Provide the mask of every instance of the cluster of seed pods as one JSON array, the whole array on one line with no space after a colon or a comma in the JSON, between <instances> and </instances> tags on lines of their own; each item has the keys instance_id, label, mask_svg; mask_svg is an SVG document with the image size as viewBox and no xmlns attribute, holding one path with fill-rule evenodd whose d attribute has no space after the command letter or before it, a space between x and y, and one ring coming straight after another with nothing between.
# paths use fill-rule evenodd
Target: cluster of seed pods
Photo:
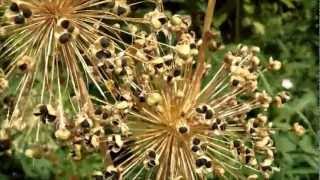
<instances>
[{"instance_id":1,"label":"cluster of seed pods","mask_svg":"<svg viewBox=\"0 0 320 180\"><path fill-rule=\"evenodd\" d=\"M92 0L22 1L7 1L7 8L1 21L4 25L0 31L10 35L4 45L0 57L11 56L12 60L0 76L0 92L4 97L5 110L7 115L2 123L0 137L0 149L1 153L14 148L32 158L42 158L55 149L52 144L71 147L70 159L78 161L90 153L101 152L105 159L105 168L92 174L95 179L133 179L142 177L148 179L204 179L211 174L215 176L254 179L261 177L268 178L277 169L273 164L275 149L272 137L272 123L268 122L267 109L272 105L279 107L291 98L285 91L272 96L258 86L259 77L265 72L278 70L282 67L280 62L271 58L266 64L259 61L259 48L240 45L233 51L227 52L219 67L211 67L210 63L199 64L199 52L204 41L197 38L191 27L191 17L181 15L165 15L161 1L150 1L155 6L141 18L130 17L130 8L140 3L129 4L126 0ZM17 80L15 74L19 74L21 78L17 86L18 92L13 96L4 91ZM197 91L195 79L210 80ZM211 42L218 51L220 43L216 41L216 34L212 33ZM27 131L27 138L10 138ZM196 78L199 66L203 68L201 78ZM51 135L46 131L52 131L54 138L48 141ZM22 144L32 144L26 148Z\"/></svg>"}]
</instances>

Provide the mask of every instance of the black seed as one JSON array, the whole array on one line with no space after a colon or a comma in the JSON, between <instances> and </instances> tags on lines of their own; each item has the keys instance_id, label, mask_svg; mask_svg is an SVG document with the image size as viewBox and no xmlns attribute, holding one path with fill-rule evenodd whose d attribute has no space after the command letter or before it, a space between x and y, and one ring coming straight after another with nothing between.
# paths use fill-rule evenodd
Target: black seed
<instances>
[{"instance_id":1,"label":"black seed","mask_svg":"<svg viewBox=\"0 0 320 180\"><path fill-rule=\"evenodd\" d=\"M117 10L117 15L120 15L118 16L123 15L127 12L127 9L123 7L119 6Z\"/></svg>"},{"instance_id":2,"label":"black seed","mask_svg":"<svg viewBox=\"0 0 320 180\"><path fill-rule=\"evenodd\" d=\"M127 75L126 74L126 70L125 69L121 69L123 70L118 74L121 76Z\"/></svg>"},{"instance_id":3,"label":"black seed","mask_svg":"<svg viewBox=\"0 0 320 180\"><path fill-rule=\"evenodd\" d=\"M100 39L100 43L101 47L106 48L110 45L110 44L109 40L105 37L103 37Z\"/></svg>"},{"instance_id":4,"label":"black seed","mask_svg":"<svg viewBox=\"0 0 320 180\"><path fill-rule=\"evenodd\" d=\"M235 79L233 80L232 81L232 86L238 86L240 82L241 81Z\"/></svg>"},{"instance_id":5,"label":"black seed","mask_svg":"<svg viewBox=\"0 0 320 180\"><path fill-rule=\"evenodd\" d=\"M175 77L182 75L181 74L181 69L175 69L173 75Z\"/></svg>"},{"instance_id":6,"label":"black seed","mask_svg":"<svg viewBox=\"0 0 320 180\"><path fill-rule=\"evenodd\" d=\"M111 56L111 52L107 50L105 51L101 50L96 53L96 57L99 59L104 59L112 57Z\"/></svg>"},{"instance_id":7,"label":"black seed","mask_svg":"<svg viewBox=\"0 0 320 180\"><path fill-rule=\"evenodd\" d=\"M217 123L213 123L211 127L212 130L214 130L218 129L218 124Z\"/></svg>"},{"instance_id":8,"label":"black seed","mask_svg":"<svg viewBox=\"0 0 320 180\"><path fill-rule=\"evenodd\" d=\"M14 103L15 97L11 95L4 97L3 102L4 104L8 106L12 106Z\"/></svg>"},{"instance_id":9,"label":"black seed","mask_svg":"<svg viewBox=\"0 0 320 180\"><path fill-rule=\"evenodd\" d=\"M191 49L196 49L197 47L195 43L191 43L190 46Z\"/></svg>"},{"instance_id":10,"label":"black seed","mask_svg":"<svg viewBox=\"0 0 320 180\"><path fill-rule=\"evenodd\" d=\"M144 101L145 103L146 99L144 95L139 95L139 101L143 103Z\"/></svg>"},{"instance_id":11,"label":"black seed","mask_svg":"<svg viewBox=\"0 0 320 180\"><path fill-rule=\"evenodd\" d=\"M199 145L200 143L200 139L196 138L194 138L192 142L194 145Z\"/></svg>"},{"instance_id":12,"label":"black seed","mask_svg":"<svg viewBox=\"0 0 320 180\"><path fill-rule=\"evenodd\" d=\"M173 60L168 60L164 62L166 64L164 65L170 66L173 62Z\"/></svg>"},{"instance_id":13,"label":"black seed","mask_svg":"<svg viewBox=\"0 0 320 180\"><path fill-rule=\"evenodd\" d=\"M162 68L163 66L163 64L161 63L157 64L154 66L158 69Z\"/></svg>"},{"instance_id":14,"label":"black seed","mask_svg":"<svg viewBox=\"0 0 320 180\"><path fill-rule=\"evenodd\" d=\"M162 25L166 23L167 21L168 20L164 17L158 19L161 23Z\"/></svg>"},{"instance_id":15,"label":"black seed","mask_svg":"<svg viewBox=\"0 0 320 180\"><path fill-rule=\"evenodd\" d=\"M196 162L196 166L199 167L200 167L206 164L207 160L203 158L199 158L201 159L197 159Z\"/></svg>"},{"instance_id":16,"label":"black seed","mask_svg":"<svg viewBox=\"0 0 320 180\"><path fill-rule=\"evenodd\" d=\"M188 130L188 128L184 126L180 127L179 128L179 132L182 134L186 133Z\"/></svg>"},{"instance_id":17,"label":"black seed","mask_svg":"<svg viewBox=\"0 0 320 180\"><path fill-rule=\"evenodd\" d=\"M14 12L19 12L19 8L17 4L18 3L13 3L15 2L11 3L9 9Z\"/></svg>"},{"instance_id":18,"label":"black seed","mask_svg":"<svg viewBox=\"0 0 320 180\"><path fill-rule=\"evenodd\" d=\"M113 68L114 70L114 66L111 64L107 67L112 70Z\"/></svg>"},{"instance_id":19,"label":"black seed","mask_svg":"<svg viewBox=\"0 0 320 180\"><path fill-rule=\"evenodd\" d=\"M171 82L173 78L173 76L169 75L167 78L167 82Z\"/></svg>"},{"instance_id":20,"label":"black seed","mask_svg":"<svg viewBox=\"0 0 320 180\"><path fill-rule=\"evenodd\" d=\"M39 111L41 115L45 115L48 114L48 110L46 105L42 105L39 107Z\"/></svg>"},{"instance_id":21,"label":"black seed","mask_svg":"<svg viewBox=\"0 0 320 180\"><path fill-rule=\"evenodd\" d=\"M207 168L211 168L212 164L212 162L210 161L206 161L205 165Z\"/></svg>"},{"instance_id":22,"label":"black seed","mask_svg":"<svg viewBox=\"0 0 320 180\"><path fill-rule=\"evenodd\" d=\"M101 115L103 112L101 107L97 107L99 108L96 108L95 113L97 115Z\"/></svg>"},{"instance_id":23,"label":"black seed","mask_svg":"<svg viewBox=\"0 0 320 180\"><path fill-rule=\"evenodd\" d=\"M0 152L6 151L10 149L11 147L11 140L9 139L3 139L5 140L0 140Z\"/></svg>"},{"instance_id":24,"label":"black seed","mask_svg":"<svg viewBox=\"0 0 320 180\"><path fill-rule=\"evenodd\" d=\"M113 120L112 123L112 125L117 126L119 125L119 120Z\"/></svg>"},{"instance_id":25,"label":"black seed","mask_svg":"<svg viewBox=\"0 0 320 180\"><path fill-rule=\"evenodd\" d=\"M69 27L70 23L70 21L68 20L63 20L63 22L62 20L60 24L62 28L67 29Z\"/></svg>"},{"instance_id":26,"label":"black seed","mask_svg":"<svg viewBox=\"0 0 320 180\"><path fill-rule=\"evenodd\" d=\"M70 33L63 33L59 38L59 42L62 44L64 44L68 42L71 38L71 37Z\"/></svg>"},{"instance_id":27,"label":"black seed","mask_svg":"<svg viewBox=\"0 0 320 180\"><path fill-rule=\"evenodd\" d=\"M46 118L47 122L51 123L55 121L56 117L56 116L48 114L47 116L46 114Z\"/></svg>"},{"instance_id":28,"label":"black seed","mask_svg":"<svg viewBox=\"0 0 320 180\"><path fill-rule=\"evenodd\" d=\"M27 70L28 66L25 62L24 64L19 65L19 69L22 71L23 71Z\"/></svg>"},{"instance_id":29,"label":"black seed","mask_svg":"<svg viewBox=\"0 0 320 180\"><path fill-rule=\"evenodd\" d=\"M148 157L154 159L156 158L156 152L152 150L150 152L149 150Z\"/></svg>"},{"instance_id":30,"label":"black seed","mask_svg":"<svg viewBox=\"0 0 320 180\"><path fill-rule=\"evenodd\" d=\"M30 18L32 16L32 12L28 7L24 7L23 9L22 7L22 12L24 17L26 18Z\"/></svg>"},{"instance_id":31,"label":"black seed","mask_svg":"<svg viewBox=\"0 0 320 180\"><path fill-rule=\"evenodd\" d=\"M239 140L234 140L233 144L235 148L236 148L240 147L241 143Z\"/></svg>"},{"instance_id":32,"label":"black seed","mask_svg":"<svg viewBox=\"0 0 320 180\"><path fill-rule=\"evenodd\" d=\"M246 154L250 154L251 153L250 149L247 148L245 152Z\"/></svg>"},{"instance_id":33,"label":"black seed","mask_svg":"<svg viewBox=\"0 0 320 180\"><path fill-rule=\"evenodd\" d=\"M196 112L200 113L204 113L203 109L199 107L197 107L196 110Z\"/></svg>"},{"instance_id":34,"label":"black seed","mask_svg":"<svg viewBox=\"0 0 320 180\"><path fill-rule=\"evenodd\" d=\"M25 23L25 19L22 15L18 15L14 17L14 20L15 24L24 24Z\"/></svg>"},{"instance_id":35,"label":"black seed","mask_svg":"<svg viewBox=\"0 0 320 180\"><path fill-rule=\"evenodd\" d=\"M259 123L256 119L253 123L253 127L255 128L259 127Z\"/></svg>"},{"instance_id":36,"label":"black seed","mask_svg":"<svg viewBox=\"0 0 320 180\"><path fill-rule=\"evenodd\" d=\"M191 150L194 152L196 152L200 150L200 148L199 147L194 145L195 146L192 146Z\"/></svg>"},{"instance_id":37,"label":"black seed","mask_svg":"<svg viewBox=\"0 0 320 180\"><path fill-rule=\"evenodd\" d=\"M207 105L203 105L202 108L203 113L207 112L208 108Z\"/></svg>"},{"instance_id":38,"label":"black seed","mask_svg":"<svg viewBox=\"0 0 320 180\"><path fill-rule=\"evenodd\" d=\"M109 178L114 176L116 172L112 171L111 172L107 171L104 173L105 178Z\"/></svg>"},{"instance_id":39,"label":"black seed","mask_svg":"<svg viewBox=\"0 0 320 180\"><path fill-rule=\"evenodd\" d=\"M250 161L251 160L251 156L245 156L245 162L247 165Z\"/></svg>"},{"instance_id":40,"label":"black seed","mask_svg":"<svg viewBox=\"0 0 320 180\"><path fill-rule=\"evenodd\" d=\"M102 114L102 118L105 119L107 119L109 115L107 114L109 113L105 112Z\"/></svg>"},{"instance_id":41,"label":"black seed","mask_svg":"<svg viewBox=\"0 0 320 180\"><path fill-rule=\"evenodd\" d=\"M69 33L73 33L75 29L76 28L72 25L70 25L67 30L68 30Z\"/></svg>"},{"instance_id":42,"label":"black seed","mask_svg":"<svg viewBox=\"0 0 320 180\"><path fill-rule=\"evenodd\" d=\"M220 126L220 130L224 131L225 129L226 131L227 124L223 124Z\"/></svg>"},{"instance_id":43,"label":"black seed","mask_svg":"<svg viewBox=\"0 0 320 180\"><path fill-rule=\"evenodd\" d=\"M222 123L221 122L221 119L217 119L216 122L218 124Z\"/></svg>"},{"instance_id":44,"label":"black seed","mask_svg":"<svg viewBox=\"0 0 320 180\"><path fill-rule=\"evenodd\" d=\"M255 129L251 128L250 129L250 133L254 133L255 131Z\"/></svg>"},{"instance_id":45,"label":"black seed","mask_svg":"<svg viewBox=\"0 0 320 180\"><path fill-rule=\"evenodd\" d=\"M90 124L89 124L88 120L83 120L85 121L82 121L80 125L81 125L82 128L90 128Z\"/></svg>"},{"instance_id":46,"label":"black seed","mask_svg":"<svg viewBox=\"0 0 320 180\"><path fill-rule=\"evenodd\" d=\"M271 171L271 167L269 166L263 166L261 167L262 171Z\"/></svg>"},{"instance_id":47,"label":"black seed","mask_svg":"<svg viewBox=\"0 0 320 180\"><path fill-rule=\"evenodd\" d=\"M212 119L213 115L213 112L210 110L208 110L205 114L205 119Z\"/></svg>"}]
</instances>

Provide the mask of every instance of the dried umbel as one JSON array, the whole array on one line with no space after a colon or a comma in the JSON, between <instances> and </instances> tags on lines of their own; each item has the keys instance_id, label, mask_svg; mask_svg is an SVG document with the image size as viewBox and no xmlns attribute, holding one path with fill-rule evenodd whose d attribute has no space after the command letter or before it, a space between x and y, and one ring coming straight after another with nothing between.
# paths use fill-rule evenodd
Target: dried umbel
<instances>
[{"instance_id":1,"label":"dried umbel","mask_svg":"<svg viewBox=\"0 0 320 180\"><path fill-rule=\"evenodd\" d=\"M104 171L92 173L95 179L133 179L142 177L146 179L205 179L209 173L215 176L255 179L262 176L268 178L278 168L273 167L275 147L271 136L273 131L265 112L272 105L280 106L290 97L285 93L270 95L258 86L259 75L268 70L280 70L281 63L270 58L269 64L264 67L258 58L259 48L240 45L233 51L227 52L219 67L212 68L210 64L204 61L206 48L211 44L213 50L219 50L220 46L216 39L217 34L208 31L211 23L206 20L203 37L200 41L190 29L191 17L179 15L166 16L159 1L155 3L159 5L154 11L145 14L143 19L125 17L129 9L125 2L120 0L92 1L50 1L36 6L34 0L27 3L20 1L10 2L8 19L13 25L5 26L6 30L12 28L13 35L6 44L9 48L3 53L17 56L6 71L8 76L14 72L17 66L20 71L25 73L20 87L21 91L7 127L13 127L26 116L22 99L31 96L27 93L32 88L38 76L42 78L40 100L36 97L37 105L32 112L34 118L39 119L33 123L26 124L37 130L43 124L53 124L54 136L58 144L71 146L71 159L79 161L87 154L99 151L106 155ZM86 74L101 96L92 98L92 102L80 70ZM72 105L72 116L66 117L66 104L70 101ZM129 34L132 41L128 42L120 40L122 33ZM31 157L39 157L32 147L25 153ZM75 97L64 99L69 88L75 93ZM118 24L110 25L103 20L120 20ZM131 21L126 31L118 28ZM201 86L204 79L209 79L208 84ZM147 29L136 24L146 24ZM109 10L101 10L100 6ZM16 49L10 43L20 48Z\"/></svg>"},{"instance_id":2,"label":"dried umbel","mask_svg":"<svg viewBox=\"0 0 320 180\"><path fill-rule=\"evenodd\" d=\"M93 119L93 124L97 124L94 119L94 106L88 91L88 85L92 85L98 92L99 96L106 98L104 91L108 90L103 81L97 82L95 77L104 78L104 73L101 69L100 65L116 56L120 52L130 45L130 38L124 36L131 36L132 32L127 29L132 26L142 26L151 24L143 17L131 17L131 9L142 3L149 4L152 8L161 7L158 1L136 2L128 2L124 0L7 0L1 2L1 10L5 10L0 20L0 33L7 39L1 44L0 55L1 62L5 71L0 76L0 94L6 96L3 101L11 107L5 107L4 120L1 127L10 130L12 135L18 132L29 133L23 139L24 143L35 143L47 142L48 135L42 135L49 129L54 129L56 138L66 140L72 135L66 127L73 122L69 122L70 117L82 113ZM8 86L12 88L9 92L4 92Z\"/></svg>"},{"instance_id":3,"label":"dried umbel","mask_svg":"<svg viewBox=\"0 0 320 180\"><path fill-rule=\"evenodd\" d=\"M101 118L101 125L109 127L105 135L104 147L107 151L107 156L111 156L113 165L104 170L105 178L112 177L134 178L141 177L148 179L205 179L208 174L224 177L247 178L263 177L268 178L277 168L272 165L274 158L275 147L271 137L273 132L272 124L268 122L266 111L278 98L288 99L287 94L281 93L274 98L258 86L259 75L268 70L278 70L280 62L272 60L270 65L263 66L258 57L259 48L240 45L233 51L227 52L220 67L213 70L214 74L210 76L210 64L200 61L201 45L209 42L198 41L189 29L190 23L190 18L176 15L166 18L160 11L151 12L150 17L166 19L162 24L152 19L156 33L147 33L139 30L134 37L134 43L123 52L103 65L104 70L107 74L110 96L114 98L116 104L105 103L109 110L103 106L97 108L100 116L107 111L107 115ZM200 83L206 78L210 78L209 82L200 89ZM212 32L209 36L214 41L215 36Z\"/></svg>"}]
</instances>

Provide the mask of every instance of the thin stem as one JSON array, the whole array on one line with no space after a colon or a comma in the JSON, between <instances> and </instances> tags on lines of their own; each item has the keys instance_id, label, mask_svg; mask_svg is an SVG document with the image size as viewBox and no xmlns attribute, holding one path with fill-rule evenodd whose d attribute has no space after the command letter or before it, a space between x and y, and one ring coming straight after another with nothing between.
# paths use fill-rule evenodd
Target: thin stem
<instances>
[{"instance_id":1,"label":"thin stem","mask_svg":"<svg viewBox=\"0 0 320 180\"><path fill-rule=\"evenodd\" d=\"M195 75L193 81L194 88L193 89L193 93L194 91L193 97L195 97L194 94L196 94L200 91L201 81L204 72L205 66L206 51L208 43L208 42L210 38L210 30L213 19L215 4L216 4L216 0L209 0L205 18L203 31L202 38L202 43L200 47L198 61L197 70L196 68Z\"/></svg>"}]
</instances>

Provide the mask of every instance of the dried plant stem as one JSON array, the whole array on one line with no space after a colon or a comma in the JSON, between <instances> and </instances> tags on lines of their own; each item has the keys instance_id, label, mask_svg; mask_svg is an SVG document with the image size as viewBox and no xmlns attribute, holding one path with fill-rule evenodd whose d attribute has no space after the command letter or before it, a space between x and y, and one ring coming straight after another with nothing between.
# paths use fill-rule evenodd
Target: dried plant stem
<instances>
[{"instance_id":1,"label":"dried plant stem","mask_svg":"<svg viewBox=\"0 0 320 180\"><path fill-rule=\"evenodd\" d=\"M193 90L194 94L193 95L198 93L200 91L201 81L205 68L206 49L207 49L208 42L210 39L210 28L213 20L214 10L216 2L216 0L209 0L205 18L203 31L202 38L202 43L199 52L198 63L197 68L195 72L195 75L193 79L193 83L192 83L194 86ZM194 96L193 96L191 97L196 97Z\"/></svg>"}]
</instances>

